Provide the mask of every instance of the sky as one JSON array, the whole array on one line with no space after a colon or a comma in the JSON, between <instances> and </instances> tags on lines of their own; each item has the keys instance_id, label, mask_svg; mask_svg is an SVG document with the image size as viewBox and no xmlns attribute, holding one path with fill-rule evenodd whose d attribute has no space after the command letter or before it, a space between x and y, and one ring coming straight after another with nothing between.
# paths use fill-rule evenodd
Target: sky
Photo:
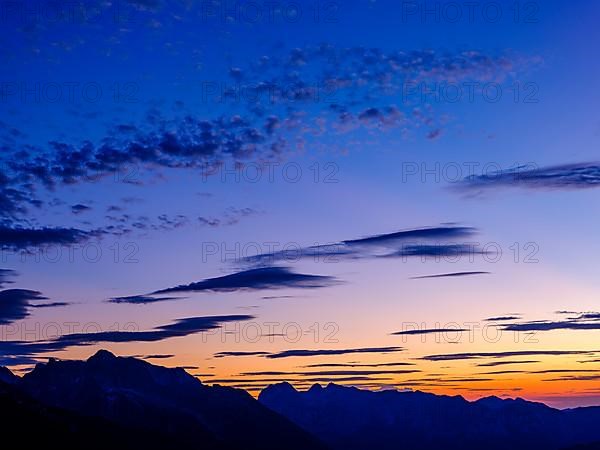
<instances>
[{"instance_id":1,"label":"sky","mask_svg":"<svg viewBox=\"0 0 600 450\"><path fill-rule=\"evenodd\" d=\"M600 138L597 43L597 2L304 1L300 2L153 0L57 2L27 0L23 2L0 1L0 148L0 363L21 374L49 358L86 358L101 348L171 367L183 367L204 382L243 387L255 396L264 385L287 379L302 390L315 382L333 382L373 389L409 389L474 398L490 395L527 398L562 408L600 404L600 284L597 272L600 166L597 149Z\"/></svg>"}]
</instances>

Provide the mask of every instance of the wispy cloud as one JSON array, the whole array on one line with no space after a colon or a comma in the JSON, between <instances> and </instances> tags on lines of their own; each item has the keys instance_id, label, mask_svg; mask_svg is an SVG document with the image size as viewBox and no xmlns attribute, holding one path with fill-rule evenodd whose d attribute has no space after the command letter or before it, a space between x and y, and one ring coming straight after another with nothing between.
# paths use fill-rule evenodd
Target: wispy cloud
<instances>
[{"instance_id":1,"label":"wispy cloud","mask_svg":"<svg viewBox=\"0 0 600 450\"><path fill-rule=\"evenodd\" d=\"M78 203L71 206L71 209L72 213L78 215L92 210L92 207L82 204Z\"/></svg>"},{"instance_id":2,"label":"wispy cloud","mask_svg":"<svg viewBox=\"0 0 600 450\"><path fill-rule=\"evenodd\" d=\"M443 333L466 332L470 331L469 329L453 328L434 328L430 329L414 329L402 331L393 332L392 335L419 335L428 334Z\"/></svg>"},{"instance_id":3,"label":"wispy cloud","mask_svg":"<svg viewBox=\"0 0 600 450\"><path fill-rule=\"evenodd\" d=\"M522 364L527 364L538 363L541 361L537 360L512 360L508 361L496 361L485 363L481 363L477 364L477 366L482 367L490 367L507 365Z\"/></svg>"},{"instance_id":4,"label":"wispy cloud","mask_svg":"<svg viewBox=\"0 0 600 450\"><path fill-rule=\"evenodd\" d=\"M517 331L521 332L530 331L542 331L565 330L600 330L600 313L596 312L584 312L578 313L572 312L573 316L557 321L543 320L520 322L502 325L501 329L509 331Z\"/></svg>"},{"instance_id":5,"label":"wispy cloud","mask_svg":"<svg viewBox=\"0 0 600 450\"><path fill-rule=\"evenodd\" d=\"M266 356L270 354L270 352L260 351L222 351L224 352L219 352L212 355L216 358L232 357L243 356Z\"/></svg>"},{"instance_id":6,"label":"wispy cloud","mask_svg":"<svg viewBox=\"0 0 600 450\"><path fill-rule=\"evenodd\" d=\"M600 380L600 375L578 375L574 376L566 376L555 378L542 380L542 381L551 382L577 381L595 381Z\"/></svg>"},{"instance_id":7,"label":"wispy cloud","mask_svg":"<svg viewBox=\"0 0 600 450\"><path fill-rule=\"evenodd\" d=\"M155 297L147 295L132 295L134 296L115 297L108 300L108 302L113 303L120 303L141 304L145 304L165 301L174 300L178 300L186 297L175 297L169 296Z\"/></svg>"},{"instance_id":8,"label":"wispy cloud","mask_svg":"<svg viewBox=\"0 0 600 450\"><path fill-rule=\"evenodd\" d=\"M457 272L438 274L418 276L411 277L411 279L420 279L437 278L456 277L460 277L478 275L490 274L490 272L482 271L466 271L462 272Z\"/></svg>"},{"instance_id":9,"label":"wispy cloud","mask_svg":"<svg viewBox=\"0 0 600 450\"><path fill-rule=\"evenodd\" d=\"M272 353L266 356L266 358L275 359L281 358L296 357L325 356L323 355L336 355L364 353L394 353L404 351L404 348L400 347L395 347L371 347L363 348L341 349L336 349L298 350L299 349L291 350L287 350L276 353Z\"/></svg>"},{"instance_id":10,"label":"wispy cloud","mask_svg":"<svg viewBox=\"0 0 600 450\"><path fill-rule=\"evenodd\" d=\"M11 279L15 277L17 275L16 271L15 271L11 269L0 269L0 288L7 284L14 283Z\"/></svg>"},{"instance_id":11,"label":"wispy cloud","mask_svg":"<svg viewBox=\"0 0 600 450\"><path fill-rule=\"evenodd\" d=\"M496 316L484 319L484 321L497 322L507 321L518 320L521 318L520 315L506 315L504 316Z\"/></svg>"},{"instance_id":12,"label":"wispy cloud","mask_svg":"<svg viewBox=\"0 0 600 450\"><path fill-rule=\"evenodd\" d=\"M143 354L142 359L150 360L155 359L170 359L176 356L175 354L152 354L150 355L144 355Z\"/></svg>"},{"instance_id":13,"label":"wispy cloud","mask_svg":"<svg viewBox=\"0 0 600 450\"><path fill-rule=\"evenodd\" d=\"M334 370L312 371L264 371L244 372L239 375L246 376L301 376L305 377L318 376L354 376L359 375L363 376L380 375L396 375L418 373L422 370L414 369L402 369L400 370Z\"/></svg>"},{"instance_id":14,"label":"wispy cloud","mask_svg":"<svg viewBox=\"0 0 600 450\"><path fill-rule=\"evenodd\" d=\"M42 307L50 308L51 307L66 306L67 302L38 303L36 302L48 300L49 299L37 291L25 289L9 289L0 291L0 325L5 325L29 316L31 308Z\"/></svg>"},{"instance_id":15,"label":"wispy cloud","mask_svg":"<svg viewBox=\"0 0 600 450\"><path fill-rule=\"evenodd\" d=\"M382 367L405 366L410 366L415 365L415 363L405 362L391 362L389 363L322 363L300 366L306 368L332 367Z\"/></svg>"},{"instance_id":16,"label":"wispy cloud","mask_svg":"<svg viewBox=\"0 0 600 450\"><path fill-rule=\"evenodd\" d=\"M159 326L146 331L104 331L84 333L75 333L62 335L50 340L38 341L0 341L0 359L9 361L13 358L22 357L32 358L42 354L61 351L71 347L92 345L102 343L152 342L156 342L177 337L183 337L220 328L224 323L252 320L255 316L245 315L226 315L222 316L204 316L183 318L166 325Z\"/></svg>"},{"instance_id":17,"label":"wispy cloud","mask_svg":"<svg viewBox=\"0 0 600 450\"><path fill-rule=\"evenodd\" d=\"M256 351L236 351L220 352L213 355L216 357L239 356L258 356L271 359L275 359L293 357L303 357L335 355L372 353L379 353L383 354L388 353L394 353L404 351L404 348L392 346L393 347L371 347L344 349L300 349L286 350L278 352Z\"/></svg>"},{"instance_id":18,"label":"wispy cloud","mask_svg":"<svg viewBox=\"0 0 600 450\"><path fill-rule=\"evenodd\" d=\"M575 355L587 355L596 353L596 351L586 350L525 350L521 351L491 352L476 352L458 353L444 354L430 355L422 357L421 360L436 361L466 360L471 359L496 358L502 358L520 356L552 356Z\"/></svg>"},{"instance_id":19,"label":"wispy cloud","mask_svg":"<svg viewBox=\"0 0 600 450\"><path fill-rule=\"evenodd\" d=\"M53 227L37 228L26 228L18 226L0 226L0 248L9 249L15 249L19 250L48 245L68 245L82 242L90 238L94 233L72 228Z\"/></svg>"},{"instance_id":20,"label":"wispy cloud","mask_svg":"<svg viewBox=\"0 0 600 450\"><path fill-rule=\"evenodd\" d=\"M440 226L438 227L418 228L368 236L361 238L345 240L328 244L265 253L245 258L245 262L262 264L283 261L297 261L301 259L316 258L323 258L352 260L364 258L372 258L383 257L390 258L426 256L434 257L470 255L482 253L474 243L469 243L468 239L475 237L476 231L473 227L453 226Z\"/></svg>"},{"instance_id":21,"label":"wispy cloud","mask_svg":"<svg viewBox=\"0 0 600 450\"><path fill-rule=\"evenodd\" d=\"M201 281L159 290L152 294L160 294L178 292L230 292L248 290L262 290L271 289L290 288L313 289L327 287L339 282L333 277L329 276L296 273L285 267L260 267L262 268L251 269L219 277L206 279Z\"/></svg>"},{"instance_id":22,"label":"wispy cloud","mask_svg":"<svg viewBox=\"0 0 600 450\"><path fill-rule=\"evenodd\" d=\"M550 321L544 322L529 322L507 325L502 327L503 330L510 331L518 331L522 332L527 331L541 331L564 330L600 330L600 322L590 322L568 321L562 321L554 322Z\"/></svg>"},{"instance_id":23,"label":"wispy cloud","mask_svg":"<svg viewBox=\"0 0 600 450\"><path fill-rule=\"evenodd\" d=\"M587 189L600 186L600 162L584 162L580 163L541 167L522 166L511 169L494 172L483 175L475 175L467 177L455 186L462 189L477 190L496 188L516 187L529 189L548 190L556 189L569 190Z\"/></svg>"}]
</instances>

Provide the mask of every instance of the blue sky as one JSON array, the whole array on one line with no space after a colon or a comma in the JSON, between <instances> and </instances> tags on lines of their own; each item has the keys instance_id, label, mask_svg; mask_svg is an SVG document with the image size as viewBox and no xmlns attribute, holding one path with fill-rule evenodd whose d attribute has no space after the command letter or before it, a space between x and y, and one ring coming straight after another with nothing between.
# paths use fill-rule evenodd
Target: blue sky
<instances>
[{"instance_id":1,"label":"blue sky","mask_svg":"<svg viewBox=\"0 0 600 450\"><path fill-rule=\"evenodd\" d=\"M8 291L0 317L4 340L48 341L40 332L18 337L14 328L58 323L61 336L70 334L66 322L96 323L103 331L131 323L143 331L187 317L251 314L255 323L299 323L304 336L300 341L201 339L193 333L149 343L136 338L85 342L48 350L0 348L1 363L26 368L33 359L49 356L79 357L105 346L124 354L175 353L177 363L214 367L214 377L235 376L240 366L270 367L260 356L212 358L217 351L279 351L295 348L382 347L400 343L391 333L414 321L434 329L437 323L485 322L484 318L515 313L519 323L566 321L554 311L571 310L568 326L538 332L534 344L507 335L497 343L481 337L456 343L409 337L404 358L417 359L431 353L533 349L597 350L598 321L582 314L598 311L598 284L594 262L600 243L596 237L599 121L596 114L598 61L594 56L599 6L592 2L477 2L470 11L467 2L396 2L376 1L276 3L137 0L114 2L83 2L57 12L46 2L29 2L17 8L3 2L0 134L2 149L2 259L1 289L26 289L47 297L45 308L34 307L40 299ZM525 370L522 377L499 378L488 386L510 396L524 389L524 395L561 405L597 403L598 393L588 381L549 382ZM262 261L261 268L282 267L290 273L267 272L267 283L246 256L293 248L305 257ZM233 274L248 274L242 281L205 281L206 291L186 287L177 300L156 301L157 291ZM337 343L311 339L310 326L335 323ZM582 367L575 357L541 357L543 368ZM435 236L393 237L391 232L437 229ZM458 364L445 368L449 375L473 375L473 367ZM441 368L426 361L418 365L425 375ZM329 277L313 285L294 275ZM355 243L346 241L384 235L386 239ZM450 392L442 385L422 385L425 390ZM314 250L335 254L314 260ZM440 273L453 276L412 279Z\"/></svg>"}]
</instances>

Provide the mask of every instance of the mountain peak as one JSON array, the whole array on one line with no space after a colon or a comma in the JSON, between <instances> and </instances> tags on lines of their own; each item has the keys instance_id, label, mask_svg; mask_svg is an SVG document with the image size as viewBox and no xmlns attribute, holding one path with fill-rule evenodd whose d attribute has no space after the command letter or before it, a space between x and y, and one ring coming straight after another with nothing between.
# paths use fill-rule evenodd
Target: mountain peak
<instances>
[{"instance_id":1,"label":"mountain peak","mask_svg":"<svg viewBox=\"0 0 600 450\"><path fill-rule=\"evenodd\" d=\"M290 391L297 392L293 385L288 382L280 382L282 383L277 383L270 386L268 387L271 387L281 391Z\"/></svg>"},{"instance_id":2,"label":"mountain peak","mask_svg":"<svg viewBox=\"0 0 600 450\"><path fill-rule=\"evenodd\" d=\"M70 410L86 416L97 416L124 426L146 431L164 433L186 443L188 447L196 447L200 441L203 448L230 449L244 448L249 449L277 450L281 448L280 438L286 443L285 447L298 450L322 448L311 435L259 403L244 391L228 388L206 386L180 368L167 368L132 357L119 357L105 350L100 350L86 361L60 361L51 365L41 366L26 375L20 385L24 392L36 400L50 406Z\"/></svg>"},{"instance_id":3,"label":"mountain peak","mask_svg":"<svg viewBox=\"0 0 600 450\"><path fill-rule=\"evenodd\" d=\"M116 359L117 358L114 354L107 350L102 349L98 351L87 360L88 362L97 361L111 361Z\"/></svg>"},{"instance_id":4,"label":"mountain peak","mask_svg":"<svg viewBox=\"0 0 600 450\"><path fill-rule=\"evenodd\" d=\"M281 383L272 384L268 386L259 393L259 398L272 397L274 396L279 397L283 396L286 397L290 395L296 394L299 392L288 382L279 382Z\"/></svg>"}]
</instances>

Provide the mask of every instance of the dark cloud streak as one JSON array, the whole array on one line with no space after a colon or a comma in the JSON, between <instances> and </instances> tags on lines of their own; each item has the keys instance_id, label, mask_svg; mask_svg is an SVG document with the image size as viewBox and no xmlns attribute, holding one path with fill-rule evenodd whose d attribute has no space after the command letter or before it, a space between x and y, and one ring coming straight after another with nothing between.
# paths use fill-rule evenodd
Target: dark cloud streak
<instances>
[{"instance_id":1,"label":"dark cloud streak","mask_svg":"<svg viewBox=\"0 0 600 450\"><path fill-rule=\"evenodd\" d=\"M542 167L521 166L516 168L482 175L466 177L456 186L462 189L477 190L496 188L516 187L529 189L548 190L560 189L565 190L574 190L594 188L600 186L600 162L584 162L582 163L570 164Z\"/></svg>"},{"instance_id":2,"label":"dark cloud streak","mask_svg":"<svg viewBox=\"0 0 600 450\"><path fill-rule=\"evenodd\" d=\"M464 272L457 272L438 274L431 275L417 276L411 277L411 279L423 279L436 278L457 277L470 276L477 275L490 274L490 272L482 271L466 271Z\"/></svg>"},{"instance_id":3,"label":"dark cloud streak","mask_svg":"<svg viewBox=\"0 0 600 450\"><path fill-rule=\"evenodd\" d=\"M219 277L207 279L197 282L159 290L152 293L152 295L177 292L231 292L249 290L258 290L288 288L313 289L327 287L337 283L337 281L334 277L318 275L312 275L296 273L285 267L260 267L262 268L251 269Z\"/></svg>"}]
</instances>

